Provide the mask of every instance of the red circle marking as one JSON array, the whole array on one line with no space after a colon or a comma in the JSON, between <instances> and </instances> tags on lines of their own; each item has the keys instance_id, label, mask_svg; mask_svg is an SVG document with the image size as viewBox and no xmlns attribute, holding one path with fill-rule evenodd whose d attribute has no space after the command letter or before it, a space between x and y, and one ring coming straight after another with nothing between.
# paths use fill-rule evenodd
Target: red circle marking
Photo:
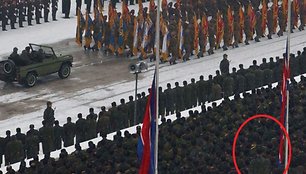
<instances>
[{"instance_id":1,"label":"red circle marking","mask_svg":"<svg viewBox=\"0 0 306 174\"><path fill-rule=\"evenodd\" d=\"M277 123L280 127L283 132L288 140L288 145L289 151L288 162L283 173L283 174L287 174L291 161L292 154L291 143L289 135L284 126L275 118L269 115L265 114L257 114L259 115L255 115L249 118L244 122L243 123L239 128L235 135L235 136L232 149L232 154L233 160L235 167L236 170L238 174L241 174L241 172L237 164L236 157L236 143L239 135L241 131L247 123L248 123L252 120L259 118L265 118L270 119Z\"/></svg>"}]
</instances>

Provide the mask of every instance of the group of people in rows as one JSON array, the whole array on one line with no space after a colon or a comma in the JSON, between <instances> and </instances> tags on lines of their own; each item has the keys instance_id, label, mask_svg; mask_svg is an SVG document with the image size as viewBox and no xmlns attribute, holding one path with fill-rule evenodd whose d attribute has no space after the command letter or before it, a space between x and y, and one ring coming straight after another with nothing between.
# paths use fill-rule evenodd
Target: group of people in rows
<instances>
[{"instance_id":1,"label":"group of people in rows","mask_svg":"<svg viewBox=\"0 0 306 174\"><path fill-rule=\"evenodd\" d=\"M172 64L178 59L186 61L192 55L199 57L203 57L204 53L213 54L215 49L223 48L224 51L231 47L238 47L240 43L249 44L250 39L259 42L261 37L268 37L270 40L275 33L281 37L286 30L288 14L288 0L279 1L257 0L246 1L222 0L214 1L198 0L170 2L163 0L160 22L160 41L161 58L162 62L168 61ZM103 7L98 0L94 8L94 14L91 16L88 12L83 16L80 10L78 14L76 38L77 43L82 44L85 49L90 49L97 50L103 48L105 53L109 53L118 55L137 56L142 59L150 58L150 60L155 60L155 48L156 18L157 10L154 0L149 1L149 7L143 8L142 3L139 3L139 10L137 15L135 10L129 10L127 3L129 2L125 0L122 3L122 11L118 12L114 4L110 3L108 9L108 15L103 15ZM304 30L306 15L306 5L305 1L292 0L291 31L295 29Z\"/></svg>"},{"instance_id":2,"label":"group of people in rows","mask_svg":"<svg viewBox=\"0 0 306 174\"><path fill-rule=\"evenodd\" d=\"M243 122L252 115L264 113L278 118L280 114L280 85L272 87L271 83L264 88L252 88L250 92L242 91L242 97L237 92L232 100L227 97L218 105L214 101L210 107L201 102L201 110L189 111L189 117L181 117L180 110L176 110L176 120L172 121L163 116L159 130L159 148L158 171L162 173L232 173L236 173L232 160L232 145L236 131ZM128 174L137 173L139 165L136 153L136 148L140 133L140 126L134 135L125 130L123 138L122 131L117 131L113 141L106 140L106 133L101 132L102 140L95 144L91 141L88 142L88 149L83 150L78 143L83 140L77 138L74 152L69 155L66 150L62 149L58 159L51 158L46 152L44 157L40 162L36 156L30 162L30 167L26 167L24 160L20 164L20 168L17 172L8 165L7 173L72 173L124 173ZM282 174L284 169L284 162L279 160L278 150L280 127L267 119L260 119L248 124L241 133L240 137L237 142L236 159L242 173L248 173L253 174L264 173ZM290 123L290 135L293 155L289 173L296 174L301 174L306 172L303 162L306 160L306 154L304 148L305 141L306 121L304 117L306 113L305 87L306 83L306 77L301 76L298 83L293 77L288 87L290 91ZM25 136L17 127L17 133L13 137L7 130L7 137L0 140L6 142L5 155L5 159L17 161L16 156L24 159L19 155L29 151L22 149L24 140L27 148L28 139L41 140L45 149L45 141L54 135L53 149L60 149L60 140L55 138L61 127L54 119L54 112L51 102L48 102L44 115L43 127L38 131L32 126ZM90 124L91 120L95 120L98 116L90 108L90 113L85 120L79 113L79 119L75 124L68 120L63 129L67 129L67 124L71 124L69 133L76 131L77 135L86 129L79 130L78 125L82 121L83 125ZM256 69L275 68L275 62L263 63ZM97 134L91 133L88 128L86 141ZM247 71L253 71L256 66L252 65ZM298 69L298 73L305 73L304 68ZM73 145L73 134L69 145ZM302 56L306 57L306 47ZM68 145L64 137L64 146ZM19 153L14 152L19 149Z\"/></svg>"},{"instance_id":3,"label":"group of people in rows","mask_svg":"<svg viewBox=\"0 0 306 174\"><path fill-rule=\"evenodd\" d=\"M43 18L44 22L49 22L49 14L51 10L52 21L56 21L56 14L58 10L58 0L0 0L0 18L2 27L2 31L7 31L7 30L6 26L9 25L11 29L16 29L15 23L16 24L17 22L20 28L24 27L24 22L28 23L28 27L33 25L32 20L36 20L36 24L41 24L40 19Z\"/></svg>"},{"instance_id":4,"label":"group of people in rows","mask_svg":"<svg viewBox=\"0 0 306 174\"><path fill-rule=\"evenodd\" d=\"M54 111L51 102L47 102L47 107L43 114L43 126L38 130L34 129L34 125L30 125L30 130L24 135L18 127L16 130L16 134L12 136L10 131L6 131L6 138L0 138L0 161L3 154L5 157L5 165L11 164L25 159L36 158L39 152L39 143L42 143L42 150L47 160L50 156L50 152L61 149L63 143L63 147L77 145L82 142L96 138L100 133L104 142L108 133L128 127L134 124L134 104L133 97L129 96L130 101L126 104L124 99L119 100L121 104L117 106L114 101L111 108L107 109L103 106L98 114L95 113L93 108L89 108L89 114L85 117L80 113L77 115L78 119L74 124L71 120L71 116L67 118L67 122L62 127L55 118ZM176 88L171 88L171 84L167 83L167 89L163 91L161 87L159 89L159 114L165 121L165 116L183 111L201 105L203 110L206 102L211 102L223 98L227 98L232 95L237 95L246 91L251 90L267 85L271 86L273 82L281 82L282 61L284 60L277 57L275 62L272 57L268 63L264 57L263 62L258 66L255 60L248 69L244 69L241 63L237 72L235 67L232 72L229 72L229 68L222 65L224 61L220 62L221 74L218 69L215 76L209 75L209 80L204 80L203 76L196 82L193 78L189 85L186 80L181 87L177 81L175 84ZM291 55L291 81L296 82L292 77L306 73L305 64L306 66L306 47L302 52L298 51L297 56ZM147 99L145 92L138 94L137 107L137 125L142 120ZM267 114L263 109L252 105L247 105L251 111L257 110ZM127 132L125 137L132 137ZM174 132L180 132L183 130L179 129ZM119 132L116 138L121 137ZM132 151L134 146L130 144ZM265 101L260 100L258 104ZM100 152L103 154L111 152ZM227 59L226 54L223 59ZM194 141L196 138L189 139ZM172 127L171 124L166 126Z\"/></svg>"}]
</instances>

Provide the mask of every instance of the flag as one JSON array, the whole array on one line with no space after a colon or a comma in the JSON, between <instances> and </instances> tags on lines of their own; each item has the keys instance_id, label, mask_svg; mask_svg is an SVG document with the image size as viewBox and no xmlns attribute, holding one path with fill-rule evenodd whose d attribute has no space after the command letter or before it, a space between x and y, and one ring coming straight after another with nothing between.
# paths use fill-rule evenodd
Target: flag
<instances>
[{"instance_id":1,"label":"flag","mask_svg":"<svg viewBox=\"0 0 306 174\"><path fill-rule=\"evenodd\" d=\"M233 41L234 25L234 18L232 12L231 6L228 6L227 11L227 20L229 32L229 39L228 43L231 45Z\"/></svg>"},{"instance_id":2,"label":"flag","mask_svg":"<svg viewBox=\"0 0 306 174\"><path fill-rule=\"evenodd\" d=\"M181 7L181 0L176 0L177 5L177 9L179 9L180 11Z\"/></svg>"},{"instance_id":3,"label":"flag","mask_svg":"<svg viewBox=\"0 0 306 174\"><path fill-rule=\"evenodd\" d=\"M273 0L272 13L273 11L273 33L277 33L276 32L278 22L277 18L278 20L278 0Z\"/></svg>"},{"instance_id":4,"label":"flag","mask_svg":"<svg viewBox=\"0 0 306 174\"><path fill-rule=\"evenodd\" d=\"M222 40L224 33L224 24L223 20L221 16L221 12L218 10L217 14L216 31L216 48L220 48L220 44Z\"/></svg>"},{"instance_id":5,"label":"flag","mask_svg":"<svg viewBox=\"0 0 306 174\"><path fill-rule=\"evenodd\" d=\"M149 11L152 12L155 10L155 4L154 0L150 0L149 7Z\"/></svg>"},{"instance_id":6,"label":"flag","mask_svg":"<svg viewBox=\"0 0 306 174\"><path fill-rule=\"evenodd\" d=\"M293 8L293 26L298 27L298 23L299 11L300 10L299 7L299 1L297 0L293 0L292 6Z\"/></svg>"},{"instance_id":7,"label":"flag","mask_svg":"<svg viewBox=\"0 0 306 174\"><path fill-rule=\"evenodd\" d=\"M81 27L82 23L82 18L83 20L83 24L84 22L84 18L81 12L80 8L78 8L77 13L77 22L76 37L76 43L81 46L82 44L82 37L83 33L82 26Z\"/></svg>"},{"instance_id":8,"label":"flag","mask_svg":"<svg viewBox=\"0 0 306 174\"><path fill-rule=\"evenodd\" d=\"M240 4L239 11L239 16L240 28L239 35L240 33L240 38L239 42L242 43L243 39L244 24L244 12L241 5Z\"/></svg>"},{"instance_id":9,"label":"flag","mask_svg":"<svg viewBox=\"0 0 306 174\"><path fill-rule=\"evenodd\" d=\"M249 15L250 25L251 37L253 37L256 24L256 16L251 3L248 4L247 13L248 17Z\"/></svg>"},{"instance_id":10,"label":"flag","mask_svg":"<svg viewBox=\"0 0 306 174\"><path fill-rule=\"evenodd\" d=\"M204 42L203 40L204 45L203 52L204 53L206 52L206 48L208 35L208 20L206 14L204 13L202 17L202 27L201 25L202 29L202 33L200 34L203 34L203 38Z\"/></svg>"},{"instance_id":11,"label":"flag","mask_svg":"<svg viewBox=\"0 0 306 174\"><path fill-rule=\"evenodd\" d=\"M287 23L288 13L288 0L282 0L282 10L284 19Z\"/></svg>"},{"instance_id":12,"label":"flag","mask_svg":"<svg viewBox=\"0 0 306 174\"><path fill-rule=\"evenodd\" d=\"M196 15L195 14L193 18L194 24L194 45L195 55L198 55L199 49L199 27Z\"/></svg>"},{"instance_id":13,"label":"flag","mask_svg":"<svg viewBox=\"0 0 306 174\"><path fill-rule=\"evenodd\" d=\"M134 18L134 30L133 34L134 32L133 43L133 55L136 56L137 56L138 50L138 32L139 24L136 18Z\"/></svg>"},{"instance_id":14,"label":"flag","mask_svg":"<svg viewBox=\"0 0 306 174\"><path fill-rule=\"evenodd\" d=\"M139 139L138 140L137 149L137 153L138 159L140 163L139 174L154 174L155 164L155 146L156 124L156 96L155 77L155 73L154 76L149 96L148 97L143 120L143 123Z\"/></svg>"},{"instance_id":15,"label":"flag","mask_svg":"<svg viewBox=\"0 0 306 174\"><path fill-rule=\"evenodd\" d=\"M179 48L178 55L179 59L182 59L183 57L183 43L184 42L183 38L184 40L183 35L183 30L182 21L183 20L179 19L178 26L178 34Z\"/></svg>"},{"instance_id":16,"label":"flag","mask_svg":"<svg viewBox=\"0 0 306 174\"><path fill-rule=\"evenodd\" d=\"M167 0L162 0L162 11L165 11L163 10L167 11L169 9L167 8L168 6Z\"/></svg>"},{"instance_id":17,"label":"flag","mask_svg":"<svg viewBox=\"0 0 306 174\"><path fill-rule=\"evenodd\" d=\"M166 62L167 61L169 56L168 49L169 40L168 35L169 37L169 32L167 26L166 21L164 21L162 15L161 17L161 21L160 19L161 25L160 23L162 36L163 37L162 44L161 57L162 61Z\"/></svg>"},{"instance_id":18,"label":"flag","mask_svg":"<svg viewBox=\"0 0 306 174\"><path fill-rule=\"evenodd\" d=\"M92 36L93 26L93 22L91 17L88 12L87 10L86 14L86 18L85 31L85 46L86 48L90 48L90 45L92 41Z\"/></svg>"},{"instance_id":19,"label":"flag","mask_svg":"<svg viewBox=\"0 0 306 174\"><path fill-rule=\"evenodd\" d=\"M109 25L111 32L109 33L110 35L109 39L109 43L108 47L111 52L114 53L115 51L115 32L114 34L115 30L114 27L116 27L115 25L115 21L117 14L117 13L113 7L111 3L109 3L109 10L108 14L109 20Z\"/></svg>"},{"instance_id":20,"label":"flag","mask_svg":"<svg viewBox=\"0 0 306 174\"><path fill-rule=\"evenodd\" d=\"M287 107L287 100L288 80L290 77L290 71L288 55L288 39L287 37L286 48L286 55L284 56L284 60L282 76L281 96L281 109L280 118L280 122L285 125L285 119ZM282 131L281 132L280 138L279 153L279 164L281 164L283 162L284 158L284 140L285 138Z\"/></svg>"},{"instance_id":21,"label":"flag","mask_svg":"<svg viewBox=\"0 0 306 174\"><path fill-rule=\"evenodd\" d=\"M265 34L266 30L266 25L267 27L266 23L267 25L267 5L266 0L263 0L262 3L262 10L261 8L262 16L262 24L261 22L262 33Z\"/></svg>"},{"instance_id":22,"label":"flag","mask_svg":"<svg viewBox=\"0 0 306 174\"><path fill-rule=\"evenodd\" d=\"M147 58L147 54L145 48L146 50L147 45L149 42L149 31L151 28L153 24L149 16L148 15L144 23L144 30L141 46L140 48L141 52L143 58L145 59Z\"/></svg>"}]
</instances>

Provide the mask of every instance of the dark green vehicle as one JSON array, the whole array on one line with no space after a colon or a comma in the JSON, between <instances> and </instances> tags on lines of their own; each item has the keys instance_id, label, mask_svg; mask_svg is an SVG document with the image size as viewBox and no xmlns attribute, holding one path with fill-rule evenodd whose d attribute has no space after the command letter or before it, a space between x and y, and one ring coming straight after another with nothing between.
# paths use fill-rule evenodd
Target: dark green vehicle
<instances>
[{"instance_id":1,"label":"dark green vehicle","mask_svg":"<svg viewBox=\"0 0 306 174\"><path fill-rule=\"evenodd\" d=\"M29 44L29 51L27 52L24 50L21 55L16 54L13 56L9 56L8 60L0 61L0 80L7 82L13 82L15 81L28 87L33 87L36 83L38 77L49 75L57 72L60 78L63 79L67 78L70 75L73 59L72 55L63 55L57 56L54 52L52 47L34 44Z\"/></svg>"}]
</instances>

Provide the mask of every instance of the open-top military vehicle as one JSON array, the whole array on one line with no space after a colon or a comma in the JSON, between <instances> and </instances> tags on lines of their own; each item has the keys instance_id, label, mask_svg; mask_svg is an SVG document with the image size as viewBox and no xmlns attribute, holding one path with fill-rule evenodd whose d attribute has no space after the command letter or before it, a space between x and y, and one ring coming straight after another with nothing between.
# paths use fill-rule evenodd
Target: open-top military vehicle
<instances>
[{"instance_id":1,"label":"open-top military vehicle","mask_svg":"<svg viewBox=\"0 0 306 174\"><path fill-rule=\"evenodd\" d=\"M28 51L23 51L21 55L16 54L9 56L8 60L0 61L0 80L7 82L13 82L15 81L28 87L33 87L36 83L38 77L52 74L58 72L59 77L63 79L67 78L70 75L73 59L72 55L63 55L57 56L54 51L52 47L34 44L29 44Z\"/></svg>"}]
</instances>

